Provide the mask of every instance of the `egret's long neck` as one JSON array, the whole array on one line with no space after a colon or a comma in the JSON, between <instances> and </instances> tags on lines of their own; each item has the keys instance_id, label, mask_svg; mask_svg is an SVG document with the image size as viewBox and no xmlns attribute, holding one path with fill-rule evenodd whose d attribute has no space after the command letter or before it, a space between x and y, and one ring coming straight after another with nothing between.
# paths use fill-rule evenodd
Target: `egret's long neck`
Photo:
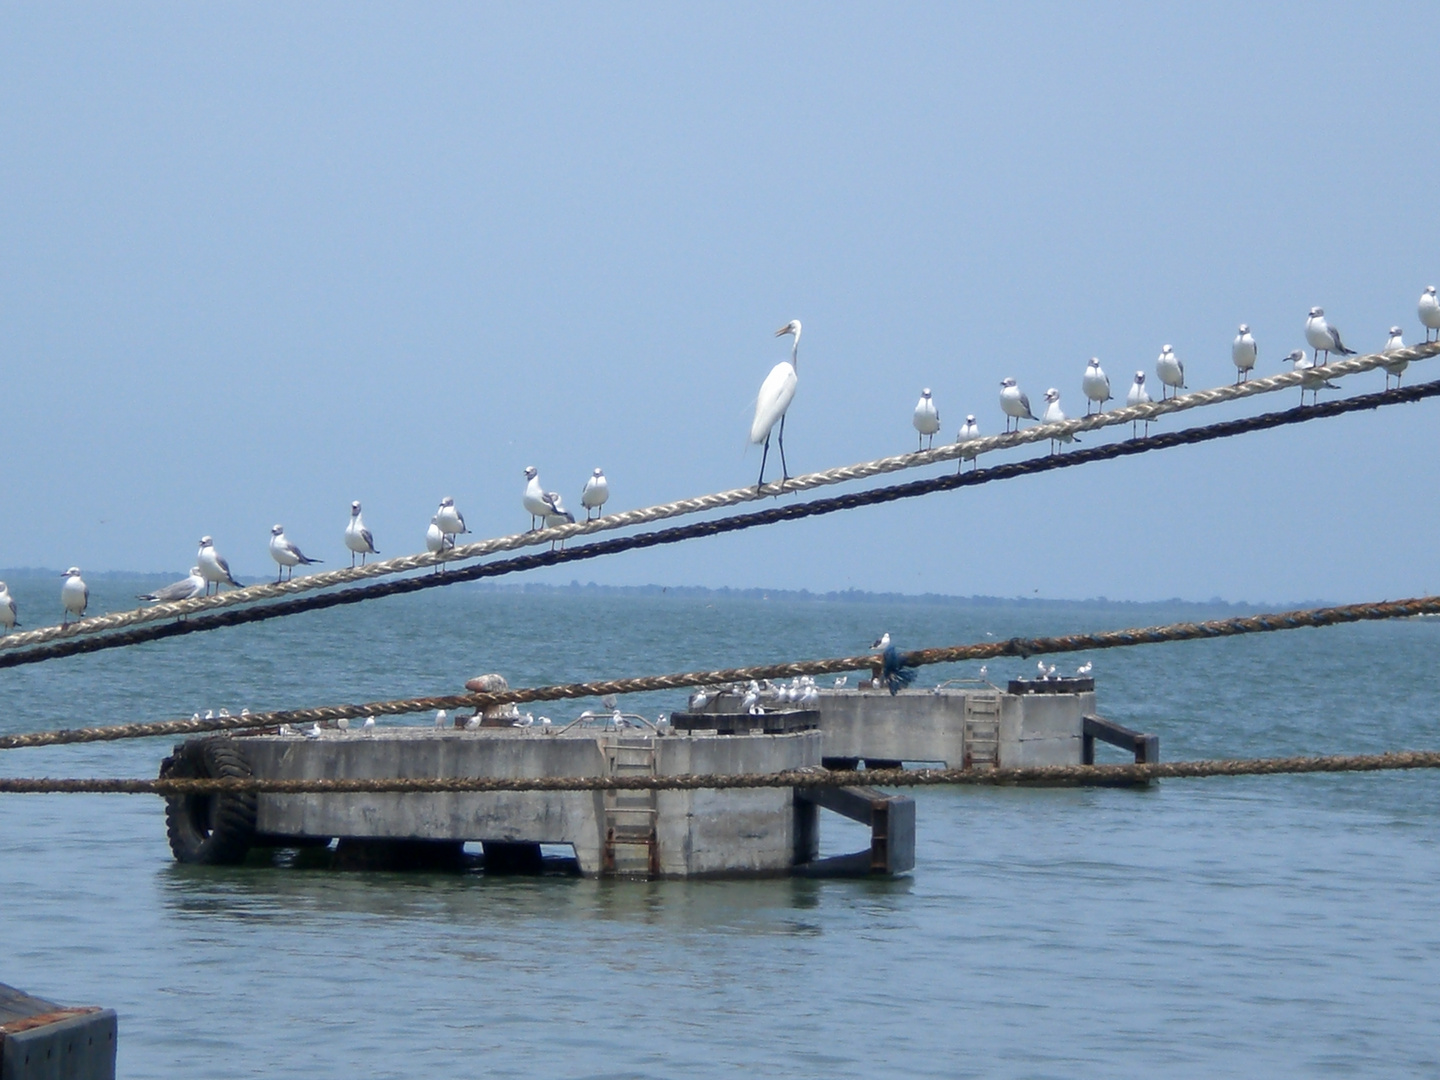
<instances>
[{"instance_id":1,"label":"egret's long neck","mask_svg":"<svg viewBox=\"0 0 1440 1080\"><path fill-rule=\"evenodd\" d=\"M801 331L798 329L793 333L794 340L792 344L792 356L791 363L793 367L798 369L798 345Z\"/></svg>"}]
</instances>

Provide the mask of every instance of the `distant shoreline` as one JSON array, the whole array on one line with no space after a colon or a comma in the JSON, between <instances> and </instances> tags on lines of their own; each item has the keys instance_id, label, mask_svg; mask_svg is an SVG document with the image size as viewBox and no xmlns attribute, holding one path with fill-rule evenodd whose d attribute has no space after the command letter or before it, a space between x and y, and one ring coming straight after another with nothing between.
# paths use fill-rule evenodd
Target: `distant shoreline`
<instances>
[{"instance_id":1,"label":"distant shoreline","mask_svg":"<svg viewBox=\"0 0 1440 1080\"><path fill-rule=\"evenodd\" d=\"M1113 600L1103 596L1081 599L1039 597L880 592L850 589L821 592L804 589L745 587L712 587L681 585L602 585L594 582L582 583L576 579L567 584L486 581L459 583L450 587L485 592L601 596L668 596L697 599L772 600L793 602L895 604L923 606L993 607L1059 606L1079 609L1120 607L1138 609L1183 606L1234 612L1280 611L1334 604L1331 599L1275 602L1227 601L1220 598L1196 600L1177 597L1149 600ZM176 579L175 572L87 571L85 576L92 580L131 580L148 585ZM60 577L60 570L26 567L0 569L0 581ZM274 579L240 577L242 584L260 584Z\"/></svg>"}]
</instances>

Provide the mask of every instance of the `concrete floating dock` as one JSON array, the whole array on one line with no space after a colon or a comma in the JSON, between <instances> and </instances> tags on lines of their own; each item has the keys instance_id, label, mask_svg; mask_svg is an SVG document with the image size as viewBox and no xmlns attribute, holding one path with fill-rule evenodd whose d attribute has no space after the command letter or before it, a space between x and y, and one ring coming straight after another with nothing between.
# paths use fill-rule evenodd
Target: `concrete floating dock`
<instances>
[{"instance_id":1,"label":"concrete floating dock","mask_svg":"<svg viewBox=\"0 0 1440 1080\"><path fill-rule=\"evenodd\" d=\"M250 846L307 846L337 841L336 864L355 868L460 865L466 841L483 844L487 869L534 869L540 866L541 845L571 845L579 871L586 875L668 877L775 875L808 872L898 873L913 868L914 812L912 800L870 791L839 802L800 796L787 788L426 793L335 793L186 796L166 800L172 850L183 862L241 862ZM796 724L792 716L788 729L769 734L755 718L696 731L579 726L564 730L500 727L465 730L383 727L366 732L323 730L318 738L273 734L199 739L180 745L162 767L161 776L249 775L278 779L490 777L513 778L738 775L821 767L822 736L812 722ZM817 864L821 806L857 817L871 826L872 846L845 864Z\"/></svg>"},{"instance_id":2,"label":"concrete floating dock","mask_svg":"<svg viewBox=\"0 0 1440 1080\"><path fill-rule=\"evenodd\" d=\"M115 1080L117 1017L113 1010L96 1007L65 1007L0 984L0 1080Z\"/></svg>"}]
</instances>

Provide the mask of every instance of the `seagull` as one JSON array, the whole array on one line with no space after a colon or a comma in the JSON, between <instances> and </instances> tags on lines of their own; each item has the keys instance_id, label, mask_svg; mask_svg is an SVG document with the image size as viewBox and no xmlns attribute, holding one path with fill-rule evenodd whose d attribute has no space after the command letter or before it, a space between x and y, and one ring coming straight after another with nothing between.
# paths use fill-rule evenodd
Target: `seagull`
<instances>
[{"instance_id":1,"label":"seagull","mask_svg":"<svg viewBox=\"0 0 1440 1080\"><path fill-rule=\"evenodd\" d=\"M1093 662L1087 661L1086 663L1077 667L1076 674L1080 676L1089 676L1093 669Z\"/></svg>"},{"instance_id":2,"label":"seagull","mask_svg":"<svg viewBox=\"0 0 1440 1080\"><path fill-rule=\"evenodd\" d=\"M880 650L882 660L880 684L886 687L893 696L901 689L909 686L916 677L917 669L905 666L901 663L899 654L886 631L880 638L873 642L871 648Z\"/></svg>"},{"instance_id":3,"label":"seagull","mask_svg":"<svg viewBox=\"0 0 1440 1080\"><path fill-rule=\"evenodd\" d=\"M1426 342L1432 341L1431 331L1437 331L1436 338L1440 338L1440 299L1437 295L1436 286L1431 285L1426 287L1419 300L1418 307L1418 313L1421 323L1426 329Z\"/></svg>"},{"instance_id":4,"label":"seagull","mask_svg":"<svg viewBox=\"0 0 1440 1080\"><path fill-rule=\"evenodd\" d=\"M1318 390L1323 389L1339 390L1338 386L1328 381L1324 376L1315 373L1316 365L1306 354L1304 349L1295 349L1285 358L1293 363L1295 370L1301 373L1302 407L1306 391L1310 391L1314 400L1318 402Z\"/></svg>"},{"instance_id":5,"label":"seagull","mask_svg":"<svg viewBox=\"0 0 1440 1080\"><path fill-rule=\"evenodd\" d=\"M697 711L703 709L708 704L710 699L708 694L703 689L693 694L688 704L691 711Z\"/></svg>"},{"instance_id":6,"label":"seagull","mask_svg":"<svg viewBox=\"0 0 1440 1080\"><path fill-rule=\"evenodd\" d=\"M1389 389L1389 381L1392 374L1396 379L1396 386L1399 386L1401 376L1408 366L1409 361L1404 359L1392 361L1381 361L1381 367L1386 371L1386 388ZM1400 326L1391 326L1389 333L1389 338L1382 351L1383 355L1406 348Z\"/></svg>"},{"instance_id":7,"label":"seagull","mask_svg":"<svg viewBox=\"0 0 1440 1080\"><path fill-rule=\"evenodd\" d=\"M446 709L440 709L435 712L434 725L437 729L446 727L448 716Z\"/></svg>"},{"instance_id":8,"label":"seagull","mask_svg":"<svg viewBox=\"0 0 1440 1080\"><path fill-rule=\"evenodd\" d=\"M1060 396L1059 391L1053 387L1046 391L1045 400L1047 404L1043 417L1044 423L1058 423L1063 422L1067 419L1059 404ZM1051 437L1051 454L1056 453L1060 443L1069 443L1078 441L1072 433L1062 432Z\"/></svg>"},{"instance_id":9,"label":"seagull","mask_svg":"<svg viewBox=\"0 0 1440 1080\"><path fill-rule=\"evenodd\" d=\"M608 482L601 469L598 467L593 470L592 476L585 483L581 498L582 507L587 510L587 521L591 519L591 510L596 511L595 516L601 516L602 509L609 496Z\"/></svg>"},{"instance_id":10,"label":"seagull","mask_svg":"<svg viewBox=\"0 0 1440 1080\"><path fill-rule=\"evenodd\" d=\"M438 515L433 515L426 533L426 549L433 554L440 554L454 547L454 540L442 531L439 525ZM444 569L438 562L435 569L438 574Z\"/></svg>"},{"instance_id":11,"label":"seagull","mask_svg":"<svg viewBox=\"0 0 1440 1080\"><path fill-rule=\"evenodd\" d=\"M307 739L319 739L321 736L321 728L318 722L313 724L311 728L304 734Z\"/></svg>"},{"instance_id":12,"label":"seagull","mask_svg":"<svg viewBox=\"0 0 1440 1080\"><path fill-rule=\"evenodd\" d=\"M306 557L300 549L285 537L283 526L277 523L271 530L272 538L268 545L271 556L279 565L282 576L288 567L293 577L293 567L297 565L310 565L324 561ZM277 576L277 583L281 581L281 576Z\"/></svg>"},{"instance_id":13,"label":"seagull","mask_svg":"<svg viewBox=\"0 0 1440 1080\"><path fill-rule=\"evenodd\" d=\"M207 583L207 593L209 585L214 585L217 595L221 584L228 584L236 588L243 587L233 579L227 562L215 549L212 537L207 535L200 538L197 562L201 575Z\"/></svg>"},{"instance_id":14,"label":"seagull","mask_svg":"<svg viewBox=\"0 0 1440 1080\"><path fill-rule=\"evenodd\" d=\"M455 507L453 498L447 496L441 499L436 516L436 523L444 534L448 536L469 532L462 515Z\"/></svg>"},{"instance_id":15,"label":"seagull","mask_svg":"<svg viewBox=\"0 0 1440 1080\"><path fill-rule=\"evenodd\" d=\"M574 515L564 508L561 496L555 492L545 492L544 499L547 509L547 513L544 519L544 525L547 529L575 523ZM557 543L563 546L563 539L558 541L552 541L552 550L554 550Z\"/></svg>"},{"instance_id":16,"label":"seagull","mask_svg":"<svg viewBox=\"0 0 1440 1080\"><path fill-rule=\"evenodd\" d=\"M532 515L532 522L531 531L536 531L540 526L536 524L538 518L543 525L543 519L549 512L549 507L545 499L545 492L538 478L538 470L533 466L528 466L523 470L528 482L522 499L525 509Z\"/></svg>"},{"instance_id":17,"label":"seagull","mask_svg":"<svg viewBox=\"0 0 1440 1080\"><path fill-rule=\"evenodd\" d=\"M759 706L759 691L753 689L748 691L742 701L741 706L747 713L755 711Z\"/></svg>"},{"instance_id":18,"label":"seagull","mask_svg":"<svg viewBox=\"0 0 1440 1080\"><path fill-rule=\"evenodd\" d=\"M1141 371L1136 371L1134 382L1127 394L1127 406L1133 406L1150 404L1152 400L1145 388L1145 374ZM1132 421L1132 439L1137 433L1136 426L1139 421ZM1148 426L1150 421L1145 419L1145 433L1148 438Z\"/></svg>"},{"instance_id":19,"label":"seagull","mask_svg":"<svg viewBox=\"0 0 1440 1080\"><path fill-rule=\"evenodd\" d=\"M789 480L783 445L783 433L786 414L795 394L798 383L798 345L802 328L799 320L792 320L774 333L776 337L793 335L791 359L775 365L763 382L756 400L754 417L749 435L750 444L764 444L757 494L763 485L763 479L772 429L779 422L778 444L782 461L782 491L785 480Z\"/></svg>"},{"instance_id":20,"label":"seagull","mask_svg":"<svg viewBox=\"0 0 1440 1080\"><path fill-rule=\"evenodd\" d=\"M915 407L912 419L912 423L918 434L917 441L917 453L921 448L919 443L928 437L930 447L933 448L933 438L940 428L940 417L929 388L924 388L920 398Z\"/></svg>"},{"instance_id":21,"label":"seagull","mask_svg":"<svg viewBox=\"0 0 1440 1080\"><path fill-rule=\"evenodd\" d=\"M198 597L204 595L207 589L207 583L202 575L198 566L192 566L187 578L161 588L152 593L137 595L138 600L165 603L171 603Z\"/></svg>"},{"instance_id":22,"label":"seagull","mask_svg":"<svg viewBox=\"0 0 1440 1080\"><path fill-rule=\"evenodd\" d=\"M376 726L376 722L374 716L368 716L365 720L362 726L365 733L372 733Z\"/></svg>"},{"instance_id":23,"label":"seagull","mask_svg":"<svg viewBox=\"0 0 1440 1080\"><path fill-rule=\"evenodd\" d=\"M1319 307L1311 307L1305 326L1305 334L1307 341L1315 351L1314 364L1319 365L1319 356L1322 351L1327 354L1327 364L1331 352L1343 356L1355 355L1354 351L1343 346L1338 329L1326 323L1323 309Z\"/></svg>"},{"instance_id":24,"label":"seagull","mask_svg":"<svg viewBox=\"0 0 1440 1080\"><path fill-rule=\"evenodd\" d=\"M205 712L204 720L209 721L214 719L215 715L213 709L207 709L206 714Z\"/></svg>"},{"instance_id":25,"label":"seagull","mask_svg":"<svg viewBox=\"0 0 1440 1080\"><path fill-rule=\"evenodd\" d=\"M1165 396L1165 387L1171 388L1171 397L1180 389L1185 389L1183 363L1174 355L1171 344L1165 344L1157 361L1156 372L1162 384L1162 401Z\"/></svg>"},{"instance_id":26,"label":"seagull","mask_svg":"<svg viewBox=\"0 0 1440 1080\"><path fill-rule=\"evenodd\" d=\"M979 678L982 680L988 681L988 665L984 665L982 664L979 670Z\"/></svg>"},{"instance_id":27,"label":"seagull","mask_svg":"<svg viewBox=\"0 0 1440 1080\"><path fill-rule=\"evenodd\" d=\"M15 601L10 595L6 583L0 580L0 626L4 627L5 632L15 628L20 625L17 620L17 606Z\"/></svg>"},{"instance_id":28,"label":"seagull","mask_svg":"<svg viewBox=\"0 0 1440 1080\"><path fill-rule=\"evenodd\" d=\"M1047 666L1043 660L1043 659L1037 661L1038 679L1042 680L1046 680L1048 676Z\"/></svg>"},{"instance_id":29,"label":"seagull","mask_svg":"<svg viewBox=\"0 0 1440 1080\"><path fill-rule=\"evenodd\" d=\"M373 536L365 526L361 514L361 505L359 501L353 501L351 505L350 519L345 531L345 545L352 553L352 569L355 564L355 555L361 555L362 566L369 554L380 554L373 543Z\"/></svg>"},{"instance_id":30,"label":"seagull","mask_svg":"<svg viewBox=\"0 0 1440 1080\"><path fill-rule=\"evenodd\" d=\"M342 717L336 721L336 727L344 731L348 731L349 725L349 719Z\"/></svg>"},{"instance_id":31,"label":"seagull","mask_svg":"<svg viewBox=\"0 0 1440 1080\"><path fill-rule=\"evenodd\" d=\"M482 725L482 714L478 711L467 718L464 727L465 730L476 730Z\"/></svg>"},{"instance_id":32,"label":"seagull","mask_svg":"<svg viewBox=\"0 0 1440 1080\"><path fill-rule=\"evenodd\" d=\"M1255 366L1257 358L1257 345L1247 324L1241 323L1232 345L1232 360L1237 370L1237 384L1246 381L1250 372Z\"/></svg>"},{"instance_id":33,"label":"seagull","mask_svg":"<svg viewBox=\"0 0 1440 1080\"><path fill-rule=\"evenodd\" d=\"M1011 431L1010 420L1015 420L1014 430L1018 430L1020 419L1038 420L1031 411L1028 396L1019 390L1016 380L1012 377L1006 377L1001 383L1000 405L1007 418L1007 432Z\"/></svg>"},{"instance_id":34,"label":"seagull","mask_svg":"<svg viewBox=\"0 0 1440 1080\"><path fill-rule=\"evenodd\" d=\"M1088 363L1082 381L1082 388L1087 400L1087 415L1090 415L1092 405L1098 405L1098 411L1103 411L1104 403L1112 399L1110 383L1101 366L1098 358L1092 357Z\"/></svg>"},{"instance_id":35,"label":"seagull","mask_svg":"<svg viewBox=\"0 0 1440 1080\"><path fill-rule=\"evenodd\" d=\"M967 414L965 423L960 429L957 436L957 441L962 443L978 439L980 435L974 414ZM961 451L960 467L963 471L963 464L966 459L976 463L974 468L978 470L977 451Z\"/></svg>"},{"instance_id":36,"label":"seagull","mask_svg":"<svg viewBox=\"0 0 1440 1080\"><path fill-rule=\"evenodd\" d=\"M840 676L835 678L834 683L834 689L841 689L845 687L848 682L848 676Z\"/></svg>"}]
</instances>

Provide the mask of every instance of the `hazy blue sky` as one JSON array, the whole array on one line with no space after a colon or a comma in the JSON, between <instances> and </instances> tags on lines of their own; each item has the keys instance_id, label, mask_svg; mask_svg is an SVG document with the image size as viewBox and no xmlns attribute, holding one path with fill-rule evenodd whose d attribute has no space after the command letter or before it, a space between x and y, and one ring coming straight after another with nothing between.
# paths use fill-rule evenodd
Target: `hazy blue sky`
<instances>
[{"instance_id":1,"label":"hazy blue sky","mask_svg":"<svg viewBox=\"0 0 1440 1080\"><path fill-rule=\"evenodd\" d=\"M203 532L213 534L239 574L273 573L265 547L271 523L335 566L350 500L359 498L385 555L418 550L438 497L450 493L484 536L529 526L519 500L528 463L573 503L590 468L605 467L619 509L753 482L759 457L743 446L756 387L788 347L770 334L789 318L804 320L799 392L786 430L792 468L803 472L913 448L910 413L921 386L933 387L949 439L967 410L998 430L997 381L1014 373L1035 402L1053 384L1074 413L1085 359L1098 354L1119 386L1171 341L1198 387L1233 379L1227 346L1241 319L1256 328L1264 374L1299 343L1306 309L1321 303L1355 348L1379 348L1392 322L1417 337L1416 296L1440 277L1440 82L1431 59L1434 5L1105 7L826 5L779 6L6 5L0 12L0 354L4 478L0 565L184 571ZM1436 409L1430 403L562 569L539 579L1135 598L1364 598L1437 590ZM1350 392L1381 388L1377 373L1348 381Z\"/></svg>"}]
</instances>

